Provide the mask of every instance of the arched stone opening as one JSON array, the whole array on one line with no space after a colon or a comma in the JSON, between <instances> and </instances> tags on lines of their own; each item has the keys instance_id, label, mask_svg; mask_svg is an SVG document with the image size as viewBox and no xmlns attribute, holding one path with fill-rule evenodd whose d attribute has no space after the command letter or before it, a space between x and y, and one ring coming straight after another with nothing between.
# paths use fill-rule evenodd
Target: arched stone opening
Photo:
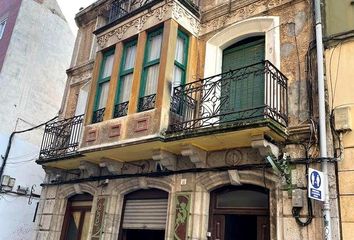
<instances>
[{"instance_id":1,"label":"arched stone opening","mask_svg":"<svg viewBox=\"0 0 354 240\"><path fill-rule=\"evenodd\" d=\"M112 198L110 203L109 212L114 212L114 218L112 222L112 227L114 231L112 235L112 239L124 239L122 236L123 227L123 223L125 204L125 199L136 192L143 191L149 192L151 190L157 192L165 192L166 196L165 206L166 208L166 222L164 234L164 239L171 235L173 231L173 224L170 220L174 218L174 213L172 209L174 205L174 187L175 189L173 178L169 177L162 178L158 178L160 179L140 177L142 178L132 179L125 181L120 182L112 191Z\"/></svg>"},{"instance_id":2,"label":"arched stone opening","mask_svg":"<svg viewBox=\"0 0 354 240\"><path fill-rule=\"evenodd\" d=\"M240 41L250 37L261 36L265 36L265 60L268 60L274 64L279 70L280 66L280 40L279 17L257 17L248 19L231 25L220 31L208 40L206 44L205 66L209 66L204 70L204 77L208 77L222 73L222 68L223 50Z\"/></svg>"},{"instance_id":3,"label":"arched stone opening","mask_svg":"<svg viewBox=\"0 0 354 240\"><path fill-rule=\"evenodd\" d=\"M208 239L206 236L208 235L210 223L210 215L211 193L217 189L218 189L235 184L232 180L232 171L237 171L239 178L239 185L251 185L256 187L265 189L268 191L269 199L269 232L270 239L278 239L278 230L280 222L277 218L280 214L282 210L282 201L278 201L280 192L278 190L279 184L279 177L270 171L256 170L239 171L233 170L216 173L202 173L197 176L196 181L196 187L197 191L196 193L199 197L195 199L195 206L199 204L199 208L196 210L198 214L193 215L193 222L200 222L200 227L192 230L193 237L198 237L201 239Z\"/></svg>"},{"instance_id":4,"label":"arched stone opening","mask_svg":"<svg viewBox=\"0 0 354 240\"><path fill-rule=\"evenodd\" d=\"M209 224L209 230L212 240L216 239L225 240L232 239L236 237L241 239L258 240L270 240L269 197L269 190L263 187L247 184L238 186L228 185L214 190L210 193Z\"/></svg>"}]
</instances>

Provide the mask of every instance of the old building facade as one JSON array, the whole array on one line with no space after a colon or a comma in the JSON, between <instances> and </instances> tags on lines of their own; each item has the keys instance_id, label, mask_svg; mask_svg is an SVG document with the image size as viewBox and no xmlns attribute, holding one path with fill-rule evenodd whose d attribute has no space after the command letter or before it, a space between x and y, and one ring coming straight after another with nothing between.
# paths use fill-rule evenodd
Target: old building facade
<instances>
[{"instance_id":1,"label":"old building facade","mask_svg":"<svg viewBox=\"0 0 354 240\"><path fill-rule=\"evenodd\" d=\"M311 46L314 39L313 7L310 1L294 0L190 1L183 0L119 1L100 0L77 14L76 20L80 29L73 57L73 67L67 71L69 76L60 121L46 126L40 156L37 162L43 166L47 173L38 213L37 239L230 239L235 236L245 239L322 239L324 235L321 209L323 204L307 199L307 167L319 168L316 119L317 113L314 98L314 58ZM330 165L330 191L333 239L339 239L337 189L335 171Z\"/></svg>"}]
</instances>

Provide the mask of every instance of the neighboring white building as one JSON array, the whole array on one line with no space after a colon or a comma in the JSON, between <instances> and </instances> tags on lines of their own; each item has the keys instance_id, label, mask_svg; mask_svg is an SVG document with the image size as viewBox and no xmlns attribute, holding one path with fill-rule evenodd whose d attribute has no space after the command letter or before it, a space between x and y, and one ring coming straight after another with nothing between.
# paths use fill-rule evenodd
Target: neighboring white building
<instances>
[{"instance_id":1,"label":"neighboring white building","mask_svg":"<svg viewBox=\"0 0 354 240\"><path fill-rule=\"evenodd\" d=\"M10 136L13 131L20 131L40 124L52 118L58 114L65 86L66 78L65 70L69 67L75 39L60 9L56 0L0 0L0 21L3 33L0 40L0 154L4 157ZM15 135L7 163L4 169L4 175L17 179L11 192L6 192L4 187L0 188L0 239L16 240L21 239L32 239L36 224L32 222L35 212L38 198L34 198L30 206L29 201L29 196L21 196L16 193L18 186L25 188L35 186L35 194L40 194L41 190L40 184L43 182L45 174L42 168L35 163L39 150L43 133L43 128L25 133ZM2 158L0 162L2 166Z\"/></svg>"}]
</instances>

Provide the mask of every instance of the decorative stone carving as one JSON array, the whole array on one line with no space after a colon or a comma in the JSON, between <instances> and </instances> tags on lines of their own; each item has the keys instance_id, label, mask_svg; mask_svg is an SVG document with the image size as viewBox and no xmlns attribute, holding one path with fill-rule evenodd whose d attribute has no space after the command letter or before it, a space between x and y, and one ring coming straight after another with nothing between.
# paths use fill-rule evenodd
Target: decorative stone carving
<instances>
[{"instance_id":1,"label":"decorative stone carving","mask_svg":"<svg viewBox=\"0 0 354 240\"><path fill-rule=\"evenodd\" d=\"M278 157L279 155L279 148L275 145L264 139L264 138L263 134L259 135L252 136L252 141L251 146L254 148L258 149L261 155L262 156L264 157L274 155L272 156Z\"/></svg>"},{"instance_id":2,"label":"decorative stone carving","mask_svg":"<svg viewBox=\"0 0 354 240\"><path fill-rule=\"evenodd\" d=\"M67 71L70 81L70 85L74 85L89 81L92 78L93 64L95 62L91 61L83 65L72 68L68 70Z\"/></svg>"},{"instance_id":3,"label":"decorative stone carving","mask_svg":"<svg viewBox=\"0 0 354 240\"><path fill-rule=\"evenodd\" d=\"M222 16L206 21L201 24L201 29L200 34L203 35L223 27L229 24L234 22L243 20L253 15L254 16L260 13L276 7L291 1L293 0L261 0L263 1L258 1L251 4L248 4L242 7L236 9L232 11L228 14L223 14Z\"/></svg>"},{"instance_id":4,"label":"decorative stone carving","mask_svg":"<svg viewBox=\"0 0 354 240\"><path fill-rule=\"evenodd\" d=\"M151 9L144 12L131 20L119 25L111 30L101 35L98 35L97 41L98 45L102 48L106 47L111 38L115 38L119 41L130 36L125 36L127 32L134 28L140 32L150 26L145 26L152 18L158 21L148 25L155 25L160 23L170 18L172 18L179 22L192 32L193 32L197 37L200 31L200 24L198 18L196 17L185 8L177 1L173 0L166 0L164 4L159 6L155 6ZM155 7L157 8L153 9Z\"/></svg>"},{"instance_id":5,"label":"decorative stone carving","mask_svg":"<svg viewBox=\"0 0 354 240\"><path fill-rule=\"evenodd\" d=\"M225 155L225 164L231 166L235 166L240 164L243 158L242 152L238 150L234 149L230 149L232 150L227 151Z\"/></svg>"},{"instance_id":6,"label":"decorative stone carving","mask_svg":"<svg viewBox=\"0 0 354 240\"><path fill-rule=\"evenodd\" d=\"M181 152L182 156L188 156L190 159L192 163L194 163L197 168L206 168L207 166L207 152L195 146L190 144L190 145L184 145Z\"/></svg>"},{"instance_id":7,"label":"decorative stone carving","mask_svg":"<svg viewBox=\"0 0 354 240\"><path fill-rule=\"evenodd\" d=\"M229 170L228 173L230 181L231 184L237 186L242 185L240 176L238 171L236 170Z\"/></svg>"},{"instance_id":8,"label":"decorative stone carving","mask_svg":"<svg viewBox=\"0 0 354 240\"><path fill-rule=\"evenodd\" d=\"M80 164L79 169L82 171L87 173L89 177L96 176L97 176L101 173L100 172L99 166L93 163L86 161L81 161Z\"/></svg>"},{"instance_id":9,"label":"decorative stone carving","mask_svg":"<svg viewBox=\"0 0 354 240\"><path fill-rule=\"evenodd\" d=\"M168 2L168 3L155 9L151 11L146 11L146 13L136 18L105 34L97 38L98 45L102 48L104 47L110 38L114 36L118 38L118 40L121 40L126 32L131 28L134 27L139 31L141 31L148 19L152 17L156 17L159 21L162 21L165 14L171 7L171 2Z\"/></svg>"},{"instance_id":10,"label":"decorative stone carving","mask_svg":"<svg viewBox=\"0 0 354 240\"><path fill-rule=\"evenodd\" d=\"M109 172L113 174L121 174L124 164L120 162L111 160L104 160L104 161L99 164L99 165L101 168L106 167Z\"/></svg>"},{"instance_id":11,"label":"decorative stone carving","mask_svg":"<svg viewBox=\"0 0 354 240\"><path fill-rule=\"evenodd\" d=\"M172 13L172 17L176 20L178 21L179 19L184 18L188 23L193 30L194 34L196 34L198 37L200 30L201 26L199 20L192 14L188 11L182 6L177 2L175 2L173 6Z\"/></svg>"},{"instance_id":12,"label":"decorative stone carving","mask_svg":"<svg viewBox=\"0 0 354 240\"><path fill-rule=\"evenodd\" d=\"M161 165L169 170L175 171L177 168L177 157L176 155L166 151L159 149L161 150L154 150L153 153L153 157L152 155L153 160L158 161L160 161Z\"/></svg>"}]
</instances>

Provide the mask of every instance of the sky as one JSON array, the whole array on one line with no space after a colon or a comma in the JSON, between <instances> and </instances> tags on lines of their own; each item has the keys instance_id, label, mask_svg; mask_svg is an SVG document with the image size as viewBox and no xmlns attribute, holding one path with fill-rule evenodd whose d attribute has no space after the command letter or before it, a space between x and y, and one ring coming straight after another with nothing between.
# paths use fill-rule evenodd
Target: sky
<instances>
[{"instance_id":1,"label":"sky","mask_svg":"<svg viewBox=\"0 0 354 240\"><path fill-rule=\"evenodd\" d=\"M97 0L57 0L60 6L62 11L66 18L74 34L76 35L77 31L77 29L74 18L75 18L75 14L78 13L80 8L82 7L85 8Z\"/></svg>"}]
</instances>

